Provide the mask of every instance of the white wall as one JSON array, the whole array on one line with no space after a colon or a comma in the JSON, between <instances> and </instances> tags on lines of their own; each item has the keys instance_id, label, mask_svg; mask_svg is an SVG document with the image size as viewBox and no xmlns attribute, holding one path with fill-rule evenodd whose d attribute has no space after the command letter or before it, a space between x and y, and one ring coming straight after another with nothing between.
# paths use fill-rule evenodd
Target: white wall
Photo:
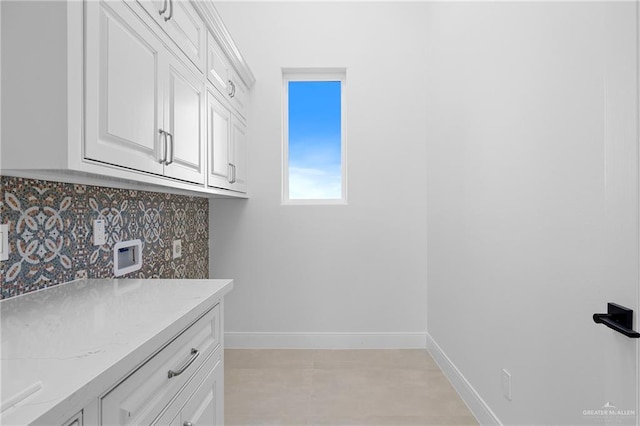
<instances>
[{"instance_id":1,"label":"white wall","mask_svg":"<svg viewBox=\"0 0 640 426\"><path fill-rule=\"evenodd\" d=\"M421 5L373 3L239 3L217 3L217 7L257 79L250 104L249 163L250 201L215 200L211 201L212 245L211 277L234 277L236 286L228 298L225 315L228 344L235 346L315 346L344 347L425 346L426 316L426 248L425 91L422 84L426 66L421 47ZM347 92L348 206L281 206L281 71L282 67L347 67Z\"/></svg>"},{"instance_id":2,"label":"white wall","mask_svg":"<svg viewBox=\"0 0 640 426\"><path fill-rule=\"evenodd\" d=\"M213 244L212 276L236 278L237 285L227 304L227 329L233 332L231 342L260 345L354 345L414 341L378 335L387 332L422 333L427 313L430 349L436 354L482 421L509 424L592 424L603 420L582 415L609 402L622 409L636 409L637 343L591 321L592 313L606 311L606 302L614 301L638 310L638 196L636 3L632 2L568 2L320 3L219 3L218 8L258 78L251 109L250 201L212 201ZM349 207L285 207L280 205L280 67L348 67ZM513 401L503 398L500 372L504 367L513 375Z\"/></svg>"},{"instance_id":3,"label":"white wall","mask_svg":"<svg viewBox=\"0 0 640 426\"><path fill-rule=\"evenodd\" d=\"M430 3L425 21L427 58L428 192L428 331L433 340L503 424L594 424L603 419L584 417L583 410L600 408L609 401L621 409L635 410L636 342L593 323L591 314L606 311L606 302L613 301L637 309L638 221L636 17L635 3L551 2ZM513 401L502 397L500 369L505 368L513 375ZM635 423L635 419L607 419L611 422Z\"/></svg>"}]
</instances>

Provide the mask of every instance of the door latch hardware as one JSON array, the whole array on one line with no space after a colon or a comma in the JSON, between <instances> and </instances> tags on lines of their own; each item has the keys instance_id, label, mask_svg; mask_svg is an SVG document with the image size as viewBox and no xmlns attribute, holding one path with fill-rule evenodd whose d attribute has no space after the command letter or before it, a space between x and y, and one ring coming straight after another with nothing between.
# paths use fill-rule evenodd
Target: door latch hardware
<instances>
[{"instance_id":1,"label":"door latch hardware","mask_svg":"<svg viewBox=\"0 0 640 426\"><path fill-rule=\"evenodd\" d=\"M602 313L594 313L593 318L594 322L602 324L630 338L640 338L640 334L632 329L633 325L633 310L614 303L608 303L608 311L606 314Z\"/></svg>"}]
</instances>

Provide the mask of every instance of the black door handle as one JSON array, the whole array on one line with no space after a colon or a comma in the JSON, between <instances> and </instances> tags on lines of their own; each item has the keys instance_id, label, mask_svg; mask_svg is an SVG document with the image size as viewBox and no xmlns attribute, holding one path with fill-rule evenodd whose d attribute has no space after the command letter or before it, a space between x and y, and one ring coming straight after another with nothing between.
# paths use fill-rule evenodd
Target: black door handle
<instances>
[{"instance_id":1,"label":"black door handle","mask_svg":"<svg viewBox=\"0 0 640 426\"><path fill-rule=\"evenodd\" d=\"M597 313L593 314L593 322L602 324L630 338L640 338L640 334L632 329L633 325L633 310L627 308L614 303L608 303L608 311L606 314L602 313Z\"/></svg>"}]
</instances>

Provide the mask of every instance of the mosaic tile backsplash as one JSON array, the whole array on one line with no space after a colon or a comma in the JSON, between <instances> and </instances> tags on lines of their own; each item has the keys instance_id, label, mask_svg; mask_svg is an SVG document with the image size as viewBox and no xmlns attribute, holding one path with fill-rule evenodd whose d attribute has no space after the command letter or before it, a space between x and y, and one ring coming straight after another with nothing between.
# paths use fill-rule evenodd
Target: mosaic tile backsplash
<instances>
[{"instance_id":1,"label":"mosaic tile backsplash","mask_svg":"<svg viewBox=\"0 0 640 426\"><path fill-rule=\"evenodd\" d=\"M8 261L0 261L1 298L5 299L25 293L80 278L113 278L113 245L119 241L139 239L143 242L143 265L141 270L122 276L127 278L208 278L209 237L208 220L208 199L199 197L100 187L0 176L0 223L10 223L9 243L10 253ZM93 219L105 219L107 243L100 246L93 245L92 227ZM172 259L172 244L175 239L182 239L182 258Z\"/></svg>"}]
</instances>

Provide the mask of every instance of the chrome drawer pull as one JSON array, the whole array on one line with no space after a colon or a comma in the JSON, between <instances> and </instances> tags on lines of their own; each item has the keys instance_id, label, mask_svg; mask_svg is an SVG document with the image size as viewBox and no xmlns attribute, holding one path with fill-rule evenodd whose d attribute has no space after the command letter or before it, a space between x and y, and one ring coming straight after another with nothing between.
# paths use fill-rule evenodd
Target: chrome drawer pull
<instances>
[{"instance_id":1,"label":"chrome drawer pull","mask_svg":"<svg viewBox=\"0 0 640 426\"><path fill-rule=\"evenodd\" d=\"M183 426L196 426L195 424L189 421L185 421L183 424Z\"/></svg>"},{"instance_id":2,"label":"chrome drawer pull","mask_svg":"<svg viewBox=\"0 0 640 426\"><path fill-rule=\"evenodd\" d=\"M169 0L169 15L168 17L164 17L165 22L169 21L173 16L173 1L171 0Z\"/></svg>"},{"instance_id":3,"label":"chrome drawer pull","mask_svg":"<svg viewBox=\"0 0 640 426\"><path fill-rule=\"evenodd\" d=\"M161 10L159 10L159 14L161 15L165 13L167 10L168 3L167 5L168 0L164 0L163 9Z\"/></svg>"},{"instance_id":4,"label":"chrome drawer pull","mask_svg":"<svg viewBox=\"0 0 640 426\"><path fill-rule=\"evenodd\" d=\"M169 370L168 373L168 377L169 379L175 376L179 376L181 374L198 358L199 354L200 354L198 349L192 348L191 351L191 355L190 359L186 362L186 364L177 371Z\"/></svg>"}]
</instances>

